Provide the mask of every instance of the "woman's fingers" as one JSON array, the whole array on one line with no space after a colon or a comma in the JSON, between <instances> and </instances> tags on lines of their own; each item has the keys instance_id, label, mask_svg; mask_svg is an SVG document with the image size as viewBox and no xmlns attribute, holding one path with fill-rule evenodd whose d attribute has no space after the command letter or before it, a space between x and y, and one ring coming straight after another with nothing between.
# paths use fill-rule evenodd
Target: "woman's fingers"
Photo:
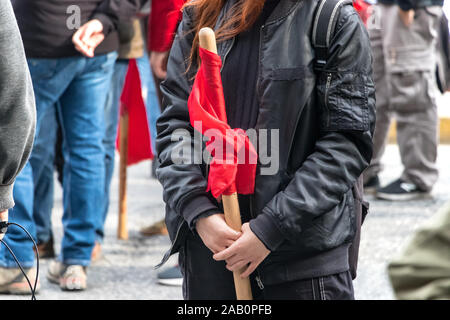
<instances>
[{"instance_id":1,"label":"woman's fingers","mask_svg":"<svg viewBox=\"0 0 450 320\"><path fill-rule=\"evenodd\" d=\"M234 271L232 272L239 270L247 265L248 265L249 262L245 260L241 260L233 264L229 265L228 263L227 266L226 266L229 271Z\"/></svg>"},{"instance_id":2,"label":"woman's fingers","mask_svg":"<svg viewBox=\"0 0 450 320\"><path fill-rule=\"evenodd\" d=\"M250 276L256 269L259 264L260 263L252 262L250 264L245 271L241 274L241 278L246 278Z\"/></svg>"},{"instance_id":3,"label":"woman's fingers","mask_svg":"<svg viewBox=\"0 0 450 320\"><path fill-rule=\"evenodd\" d=\"M219 261L226 260L230 258L234 255L236 254L236 247L234 242L231 246L226 249L221 251L222 252L217 253L213 256L214 260Z\"/></svg>"}]
</instances>

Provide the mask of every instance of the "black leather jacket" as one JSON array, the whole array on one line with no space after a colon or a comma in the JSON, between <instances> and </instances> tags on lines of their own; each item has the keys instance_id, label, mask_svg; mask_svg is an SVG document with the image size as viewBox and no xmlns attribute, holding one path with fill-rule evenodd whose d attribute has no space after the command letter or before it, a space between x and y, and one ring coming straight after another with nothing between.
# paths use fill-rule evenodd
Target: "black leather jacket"
<instances>
[{"instance_id":1,"label":"black leather jacket","mask_svg":"<svg viewBox=\"0 0 450 320\"><path fill-rule=\"evenodd\" d=\"M273 175L258 175L251 206L252 216L250 227L272 252L259 268L260 275L269 284L296 278L295 271L304 267L298 263L288 267L293 260L306 262L316 257L314 264L328 260L335 265L329 272L342 271L349 266L339 254L327 254L338 248L346 249L354 236L356 228L352 186L368 165L372 155L372 138L375 122L375 91L372 76L372 59L368 33L353 7L346 5L341 8L325 68L320 73L314 70L315 56L311 41L313 20L318 0L282 0L261 29L260 64L257 93L261 104L256 129L279 129L279 171ZM192 84L192 74L185 74L192 41L190 13L186 10L169 57L167 78L162 87L166 108L158 121L157 149L160 165L156 173L164 189L164 200L167 206L166 221L173 245L163 262L182 245L184 237L199 214L193 199L211 196L206 193L207 169L205 165L181 164L182 155L178 152L187 141L172 141L172 134L178 129L186 129L193 137L194 131L190 124L187 103ZM219 44L218 51L224 63L234 41L230 40ZM223 12L236 1L229 0ZM218 206L211 198L211 210ZM174 153L180 158L173 161ZM194 145L184 145L190 149Z\"/></svg>"}]
</instances>

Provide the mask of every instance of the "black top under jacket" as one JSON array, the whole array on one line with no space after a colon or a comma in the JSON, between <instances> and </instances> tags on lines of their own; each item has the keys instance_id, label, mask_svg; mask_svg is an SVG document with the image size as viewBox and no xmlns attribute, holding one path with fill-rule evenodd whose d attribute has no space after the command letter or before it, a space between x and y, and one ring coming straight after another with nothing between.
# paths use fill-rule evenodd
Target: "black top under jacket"
<instances>
[{"instance_id":1,"label":"black top under jacket","mask_svg":"<svg viewBox=\"0 0 450 320\"><path fill-rule=\"evenodd\" d=\"M111 52L118 49L118 37L116 31L118 22L129 19L135 15L141 6L144 0L26 0L11 0L23 39L27 58L60 58L80 55L72 43L72 37L77 29L77 25L82 25L93 18L102 21L106 38L95 51L97 55Z\"/></svg>"}]
</instances>

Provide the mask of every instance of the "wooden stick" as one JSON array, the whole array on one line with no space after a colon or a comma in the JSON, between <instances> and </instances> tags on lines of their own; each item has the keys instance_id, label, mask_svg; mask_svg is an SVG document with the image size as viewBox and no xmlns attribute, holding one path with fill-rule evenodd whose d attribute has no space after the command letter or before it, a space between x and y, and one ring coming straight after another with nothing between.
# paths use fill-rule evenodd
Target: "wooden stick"
<instances>
[{"instance_id":1,"label":"wooden stick","mask_svg":"<svg viewBox=\"0 0 450 320\"><path fill-rule=\"evenodd\" d=\"M236 231L241 232L242 223L241 218L237 194L235 193L231 195L223 195L222 198L224 208L225 220L230 227ZM252 300L252 294L250 280L248 277L244 279L240 277L245 268L245 266L243 269L233 272L234 281L237 299L240 300ZM199 41L200 47L217 54L217 46L214 31L209 28L202 28L199 32Z\"/></svg>"},{"instance_id":2,"label":"wooden stick","mask_svg":"<svg viewBox=\"0 0 450 320\"><path fill-rule=\"evenodd\" d=\"M230 195L223 195L222 200L224 209L225 219L228 225L229 226L236 231L241 232L242 223L241 218L239 205L238 200L237 193ZM249 277L242 279L241 274L245 271L246 267L243 267L242 269L233 272L234 281L237 300L253 300L250 281Z\"/></svg>"},{"instance_id":3,"label":"wooden stick","mask_svg":"<svg viewBox=\"0 0 450 320\"><path fill-rule=\"evenodd\" d=\"M127 215L127 173L128 151L128 143L129 115L127 111L125 114L121 115L120 120L120 167L119 196L119 213L118 234L118 238L122 240L128 240Z\"/></svg>"}]
</instances>

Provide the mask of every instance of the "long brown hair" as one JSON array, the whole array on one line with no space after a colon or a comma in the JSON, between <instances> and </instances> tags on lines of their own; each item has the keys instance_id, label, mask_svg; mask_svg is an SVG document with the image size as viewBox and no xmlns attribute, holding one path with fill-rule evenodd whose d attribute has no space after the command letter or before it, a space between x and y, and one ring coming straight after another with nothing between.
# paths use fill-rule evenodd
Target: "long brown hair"
<instances>
[{"instance_id":1,"label":"long brown hair","mask_svg":"<svg viewBox=\"0 0 450 320\"><path fill-rule=\"evenodd\" d=\"M219 29L215 31L217 41L220 42L230 39L247 30L254 24L260 15L264 6L265 0L238 0L235 5L231 8ZM193 0L185 4L184 8L191 7L194 13L193 29L191 31L195 35L189 59L189 70L193 63L198 63L198 54L199 42L198 33L202 27L209 27L214 29L221 11L227 0Z\"/></svg>"}]
</instances>

